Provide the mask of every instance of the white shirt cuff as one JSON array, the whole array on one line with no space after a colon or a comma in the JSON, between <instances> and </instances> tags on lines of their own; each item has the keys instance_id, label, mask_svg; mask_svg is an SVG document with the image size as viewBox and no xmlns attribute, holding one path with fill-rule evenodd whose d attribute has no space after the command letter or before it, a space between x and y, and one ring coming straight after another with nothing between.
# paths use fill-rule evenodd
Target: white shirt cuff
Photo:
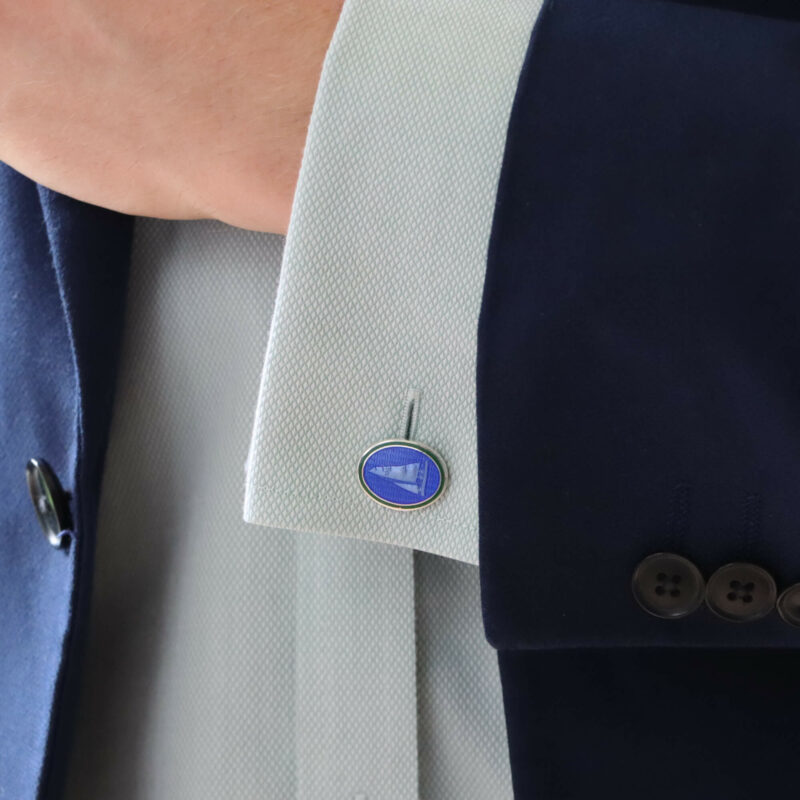
<instances>
[{"instance_id":1,"label":"white shirt cuff","mask_svg":"<svg viewBox=\"0 0 800 800\"><path fill-rule=\"evenodd\" d=\"M478 559L478 483L476 449L475 384L476 338L488 243L508 120L519 74L541 0L346 0L323 66L293 206L248 458L244 518L264 526L320 532L390 543L476 563ZM426 508L401 513L374 502L362 489L357 473L360 457L373 443L403 436L408 392L418 393L413 439L438 450L447 464L451 482L440 500Z\"/></svg>"}]
</instances>

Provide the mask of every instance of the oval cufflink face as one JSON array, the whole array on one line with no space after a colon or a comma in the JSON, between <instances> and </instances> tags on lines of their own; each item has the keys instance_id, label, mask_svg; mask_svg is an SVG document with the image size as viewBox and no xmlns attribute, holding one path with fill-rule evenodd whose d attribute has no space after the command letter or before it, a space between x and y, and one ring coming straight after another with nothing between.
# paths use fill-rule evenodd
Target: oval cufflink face
<instances>
[{"instance_id":1,"label":"oval cufflink face","mask_svg":"<svg viewBox=\"0 0 800 800\"><path fill-rule=\"evenodd\" d=\"M448 475L445 463L441 456L426 445L406 440L389 440L373 444L361 458L358 469L360 484L370 498L387 507L402 510L409 510L427 507L441 497L447 485Z\"/></svg>"}]
</instances>

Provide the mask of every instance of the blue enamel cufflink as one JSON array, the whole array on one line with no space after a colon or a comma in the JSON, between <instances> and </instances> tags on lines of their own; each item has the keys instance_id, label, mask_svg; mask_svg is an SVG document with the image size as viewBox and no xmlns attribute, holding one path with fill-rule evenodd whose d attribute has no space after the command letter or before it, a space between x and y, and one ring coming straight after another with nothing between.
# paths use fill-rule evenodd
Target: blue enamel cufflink
<instances>
[{"instance_id":1,"label":"blue enamel cufflink","mask_svg":"<svg viewBox=\"0 0 800 800\"><path fill-rule=\"evenodd\" d=\"M387 507L402 510L409 510L427 507L441 497L447 485L448 475L446 464L438 453L426 445L405 439L393 439L379 442L370 447L361 458L358 469L360 484L369 497Z\"/></svg>"}]
</instances>

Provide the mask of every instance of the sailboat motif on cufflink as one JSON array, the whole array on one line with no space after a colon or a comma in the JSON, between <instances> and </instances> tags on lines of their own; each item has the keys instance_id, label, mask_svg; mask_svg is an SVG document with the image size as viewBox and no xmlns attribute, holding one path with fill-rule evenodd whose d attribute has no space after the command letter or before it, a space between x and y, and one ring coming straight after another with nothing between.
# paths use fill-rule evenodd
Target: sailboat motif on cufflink
<instances>
[{"instance_id":1,"label":"sailboat motif on cufflink","mask_svg":"<svg viewBox=\"0 0 800 800\"><path fill-rule=\"evenodd\" d=\"M370 447L361 458L358 467L360 484L369 497L384 506L400 510L412 510L429 506L442 496L448 484L448 469L443 459L436 451L424 444L404 439L393 439L379 442Z\"/></svg>"}]
</instances>

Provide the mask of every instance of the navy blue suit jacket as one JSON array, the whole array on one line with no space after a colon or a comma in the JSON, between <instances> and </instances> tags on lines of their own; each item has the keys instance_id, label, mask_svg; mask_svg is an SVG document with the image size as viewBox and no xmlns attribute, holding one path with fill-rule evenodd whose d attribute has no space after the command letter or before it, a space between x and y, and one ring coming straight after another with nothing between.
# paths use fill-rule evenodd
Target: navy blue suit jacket
<instances>
[{"instance_id":1,"label":"navy blue suit jacket","mask_svg":"<svg viewBox=\"0 0 800 800\"><path fill-rule=\"evenodd\" d=\"M643 612L631 593L631 575L644 556L668 550L692 560L706 578L726 562L754 562L773 574L779 589L800 581L800 26L796 4L777 0L549 0L534 30L512 111L490 245L478 343L478 426L482 588L486 633L499 652L517 798L746 798L791 790L800 738L800 632L771 613L753 623L729 623L702 607L685 618L665 620ZM4 500L0 521L0 798L57 798L69 742L92 568L94 525L114 386L132 219L62 197L3 167L0 171L0 479ZM48 459L70 496L70 546L54 549L39 532L24 482L25 463L36 456Z\"/></svg>"}]
</instances>

